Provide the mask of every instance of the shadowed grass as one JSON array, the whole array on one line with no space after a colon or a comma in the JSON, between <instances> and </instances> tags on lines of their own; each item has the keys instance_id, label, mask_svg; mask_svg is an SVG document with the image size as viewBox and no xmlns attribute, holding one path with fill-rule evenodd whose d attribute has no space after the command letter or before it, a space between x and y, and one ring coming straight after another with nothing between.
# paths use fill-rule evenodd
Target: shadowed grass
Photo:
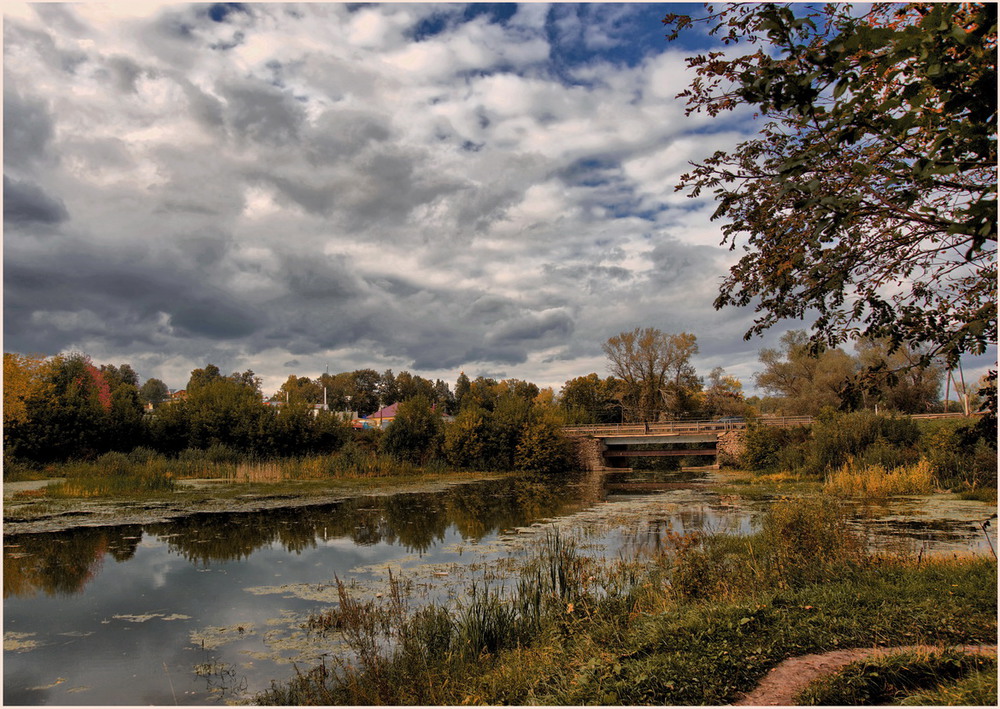
<instances>
[{"instance_id":1,"label":"shadowed grass","mask_svg":"<svg viewBox=\"0 0 1000 709\"><path fill-rule=\"evenodd\" d=\"M811 706L850 705L880 705L903 702L908 703L925 692L948 693L957 682L976 674L984 674L992 670L994 693L986 705L992 705L996 700L995 687L996 659L952 651L936 653L901 653L852 663L835 674L813 681L796 699L796 704Z\"/></svg>"}]
</instances>

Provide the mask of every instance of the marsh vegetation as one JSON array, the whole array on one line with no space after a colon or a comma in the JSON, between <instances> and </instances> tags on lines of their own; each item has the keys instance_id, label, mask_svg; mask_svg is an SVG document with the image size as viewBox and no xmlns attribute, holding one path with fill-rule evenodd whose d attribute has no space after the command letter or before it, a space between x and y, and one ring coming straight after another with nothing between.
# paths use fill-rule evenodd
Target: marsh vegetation
<instances>
[{"instance_id":1,"label":"marsh vegetation","mask_svg":"<svg viewBox=\"0 0 1000 709\"><path fill-rule=\"evenodd\" d=\"M254 701L267 704L365 705L376 704L727 704L751 688L772 666L790 656L846 647L996 642L996 564L991 557L920 558L872 553L849 528L836 505L811 498L779 502L764 516L758 532L745 536L698 534L677 536L669 549L646 560L599 560L581 555L575 545L551 534L543 538L507 593L485 590L454 606L428 605L413 613L396 601L377 609L350 602L343 588L339 626L352 650L259 694ZM876 700L915 689L932 690L985 668L982 662L954 654L923 671L920 681L899 680L900 692L867 695ZM988 682L980 689L962 690L987 700ZM920 674L912 661L900 678Z\"/></svg>"}]
</instances>

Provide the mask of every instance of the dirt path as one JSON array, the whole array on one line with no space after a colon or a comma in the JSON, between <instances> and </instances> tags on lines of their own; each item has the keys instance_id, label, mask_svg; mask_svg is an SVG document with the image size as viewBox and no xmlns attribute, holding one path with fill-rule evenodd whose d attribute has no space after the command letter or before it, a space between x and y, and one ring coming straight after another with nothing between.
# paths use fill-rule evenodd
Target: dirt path
<instances>
[{"instance_id":1,"label":"dirt path","mask_svg":"<svg viewBox=\"0 0 1000 709\"><path fill-rule=\"evenodd\" d=\"M811 682L823 676L834 673L852 662L870 657L883 656L911 652L938 653L943 649L937 646L916 645L887 648L863 648L840 650L819 654L813 654L787 659L771 670L754 690L733 704L755 706L794 706L794 698ZM997 645L970 645L951 648L967 653L996 655Z\"/></svg>"}]
</instances>

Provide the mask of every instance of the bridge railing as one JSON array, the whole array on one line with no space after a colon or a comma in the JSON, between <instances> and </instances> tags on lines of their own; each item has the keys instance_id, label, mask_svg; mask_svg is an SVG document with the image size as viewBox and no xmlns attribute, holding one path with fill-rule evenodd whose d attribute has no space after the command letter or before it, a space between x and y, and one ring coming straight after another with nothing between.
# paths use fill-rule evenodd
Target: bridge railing
<instances>
[{"instance_id":1,"label":"bridge railing","mask_svg":"<svg viewBox=\"0 0 1000 709\"><path fill-rule=\"evenodd\" d=\"M648 423L602 424L571 426L562 427L563 432L568 435L582 435L602 437L610 436L649 435L663 435L693 433L720 432L745 429L748 425L748 421L697 420L699 421L679 421ZM756 420L761 425L787 427L810 424L813 420L810 416L764 417Z\"/></svg>"},{"instance_id":2,"label":"bridge railing","mask_svg":"<svg viewBox=\"0 0 1000 709\"><path fill-rule=\"evenodd\" d=\"M745 429L751 422L747 421L694 420L650 423L606 424L567 426L561 428L566 435L596 436L594 437L660 435L711 432L720 432ZM813 424L814 418L810 416L762 416L753 421L758 425L777 427L793 427ZM965 416L961 413L946 413L944 414L916 414L907 416L913 419L958 418Z\"/></svg>"}]
</instances>

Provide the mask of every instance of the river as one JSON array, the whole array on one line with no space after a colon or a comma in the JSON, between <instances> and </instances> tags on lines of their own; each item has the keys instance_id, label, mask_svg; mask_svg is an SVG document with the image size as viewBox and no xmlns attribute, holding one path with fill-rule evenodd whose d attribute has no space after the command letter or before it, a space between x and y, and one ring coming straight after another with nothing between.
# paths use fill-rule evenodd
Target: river
<instances>
[{"instance_id":1,"label":"river","mask_svg":"<svg viewBox=\"0 0 1000 709\"><path fill-rule=\"evenodd\" d=\"M390 572L413 603L464 597L472 584L501 586L535 539L555 527L588 554L632 556L663 548L670 534L697 531L747 533L768 501L747 502L719 495L711 485L714 472L674 475L651 473L589 473L557 478L521 476L456 485L444 491L355 498L337 503L262 512L200 514L167 523L86 528L57 533L4 536L4 704L26 705L220 704L244 699L337 651L336 643L303 628L308 615L337 605L337 579L344 582L352 594L371 597L386 592ZM995 505L927 499L900 500L863 522L881 543L928 549L990 551L979 524L995 511Z\"/></svg>"}]
</instances>

